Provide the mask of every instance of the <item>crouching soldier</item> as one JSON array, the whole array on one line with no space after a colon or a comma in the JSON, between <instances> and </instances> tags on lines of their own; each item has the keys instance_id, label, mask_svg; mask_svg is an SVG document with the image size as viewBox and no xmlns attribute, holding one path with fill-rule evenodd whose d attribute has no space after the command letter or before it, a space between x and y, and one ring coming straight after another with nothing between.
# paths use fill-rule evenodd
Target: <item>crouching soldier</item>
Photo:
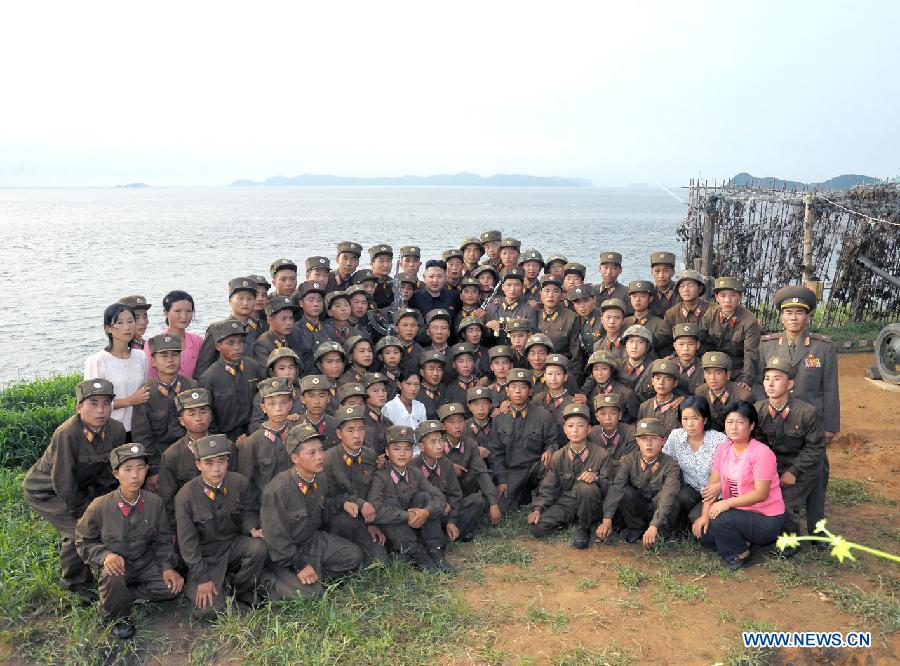
<instances>
[{"instance_id":1,"label":"crouching soldier","mask_svg":"<svg viewBox=\"0 0 900 666\"><path fill-rule=\"evenodd\" d=\"M573 548L584 549L590 545L592 527L602 516L603 498L609 486L611 466L611 459L608 451L589 442L590 416L589 408L584 404L571 403L563 409L564 424L563 429L568 442L564 447L553 454L550 464L540 486L527 521L532 527L532 535L539 538L556 529L577 521L577 531L572 543Z\"/></svg>"},{"instance_id":2,"label":"crouching soldier","mask_svg":"<svg viewBox=\"0 0 900 666\"><path fill-rule=\"evenodd\" d=\"M269 597L271 601L289 600L297 596L314 597L324 593L323 582L355 570L360 566L363 556L359 548L351 542L323 530L327 509L330 514L334 507L326 507L327 483L324 474L325 457L321 433L307 424L301 424L291 429L285 445L293 467L280 473L262 490L261 522L263 534L274 569L268 577Z\"/></svg>"},{"instance_id":3,"label":"crouching soldier","mask_svg":"<svg viewBox=\"0 0 900 666\"><path fill-rule=\"evenodd\" d=\"M184 580L175 570L176 560L163 501L153 493L141 490L147 476L149 456L141 443L119 445L110 453L109 460L113 474L119 482L119 488L93 500L76 525L76 548L83 561L91 568L98 581L101 616L115 621L113 635L121 639L131 638L136 630L128 617L135 599L154 601L170 600L180 595Z\"/></svg>"},{"instance_id":4,"label":"crouching soldier","mask_svg":"<svg viewBox=\"0 0 900 666\"><path fill-rule=\"evenodd\" d=\"M596 536L600 539L605 539L611 534L614 515L618 512L624 524L626 542L633 543L642 540L645 547L652 547L658 535L666 535L676 512L676 499L680 489L680 468L674 459L661 452L665 439L663 425L657 418L640 419L636 427L638 450L626 455L619 467L603 505L603 520L596 530Z\"/></svg>"},{"instance_id":5,"label":"crouching soldier","mask_svg":"<svg viewBox=\"0 0 900 666\"><path fill-rule=\"evenodd\" d=\"M194 605L196 616L211 615L225 608L226 589L230 587L237 601L249 605L255 604L257 584L267 558L267 550L259 525L259 516L252 503L249 482L240 474L228 471L232 445L224 435L211 435L195 442L195 459L199 475L183 486L175 498L178 545L182 559L188 570L186 594Z\"/></svg>"}]
</instances>

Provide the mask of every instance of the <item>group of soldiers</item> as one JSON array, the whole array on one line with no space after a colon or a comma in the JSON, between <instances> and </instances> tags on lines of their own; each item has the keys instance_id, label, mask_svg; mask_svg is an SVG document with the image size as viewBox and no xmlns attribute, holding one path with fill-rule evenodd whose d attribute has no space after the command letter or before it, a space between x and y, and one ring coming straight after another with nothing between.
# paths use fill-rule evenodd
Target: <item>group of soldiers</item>
<instances>
[{"instance_id":1,"label":"group of soldiers","mask_svg":"<svg viewBox=\"0 0 900 666\"><path fill-rule=\"evenodd\" d=\"M797 532L803 511L810 531L823 515L829 471L825 445L841 427L836 358L832 341L809 330L817 296L804 286L785 286L774 296L784 330L763 336L754 313L741 305L744 286L732 276L708 278L688 269L676 274L674 253L652 252L643 278L621 284L622 254L601 251L598 281L589 284L586 267L558 254L547 256L491 229L422 264L419 247L402 246L396 266L390 244L368 247L370 268L359 269L363 248L351 240L338 243L335 257L307 257L303 269L286 257L273 261L268 275L239 276L228 283L230 314L207 328L193 373L181 372L182 337L166 333L134 341L135 348L147 346L155 376L147 380L151 400L134 408L131 433L110 417L116 388L106 379L87 377L76 389L77 413L61 425L24 481L25 499L61 533L62 586L92 600L91 573L98 582L101 610L122 639L134 634L127 614L135 598L170 599L185 591L199 615L221 610L229 597L246 604L320 594L323 582L398 552L426 571L454 571L443 553L449 542L471 540L484 523L498 524L505 512L525 504L534 537L576 523L575 547L582 548L616 528L646 544L686 523L676 500L683 481L677 463L658 451L671 431L679 426L677 405L688 395L706 399L715 429L732 403L751 400L759 415L757 436L775 452L786 502L785 530ZM787 393L762 381L771 372L785 373ZM383 415L388 402L399 404L400 423ZM132 297L132 309L149 308L144 298ZM413 419L415 402L423 404L425 418Z\"/></svg>"}]
</instances>

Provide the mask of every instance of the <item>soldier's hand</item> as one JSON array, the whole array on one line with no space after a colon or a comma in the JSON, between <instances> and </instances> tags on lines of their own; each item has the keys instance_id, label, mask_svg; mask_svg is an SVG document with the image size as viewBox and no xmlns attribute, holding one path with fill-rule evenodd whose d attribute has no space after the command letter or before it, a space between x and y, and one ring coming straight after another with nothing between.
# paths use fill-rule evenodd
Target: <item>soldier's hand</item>
<instances>
[{"instance_id":1,"label":"soldier's hand","mask_svg":"<svg viewBox=\"0 0 900 666\"><path fill-rule=\"evenodd\" d=\"M201 610L205 610L213 605L215 595L217 595L218 591L213 581L208 581L197 586L194 602L196 607Z\"/></svg>"},{"instance_id":2,"label":"soldier's hand","mask_svg":"<svg viewBox=\"0 0 900 666\"><path fill-rule=\"evenodd\" d=\"M609 537L612 531L612 519L604 519L596 528L595 534L598 539L604 540Z\"/></svg>"},{"instance_id":3,"label":"soldier's hand","mask_svg":"<svg viewBox=\"0 0 900 666\"><path fill-rule=\"evenodd\" d=\"M737 385L746 391L751 392L752 392L752 388L748 383L744 382L737 382Z\"/></svg>"},{"instance_id":4,"label":"soldier's hand","mask_svg":"<svg viewBox=\"0 0 900 666\"><path fill-rule=\"evenodd\" d=\"M343 503L343 510L353 518L357 517L359 513L359 507L354 503L348 500Z\"/></svg>"},{"instance_id":5,"label":"soldier's hand","mask_svg":"<svg viewBox=\"0 0 900 666\"><path fill-rule=\"evenodd\" d=\"M460 465L453 463L454 470L456 474L457 477L461 477L466 471L466 469Z\"/></svg>"},{"instance_id":6,"label":"soldier's hand","mask_svg":"<svg viewBox=\"0 0 900 666\"><path fill-rule=\"evenodd\" d=\"M542 513L538 510L534 510L528 514L526 522L530 525L536 525L539 521Z\"/></svg>"},{"instance_id":7,"label":"soldier's hand","mask_svg":"<svg viewBox=\"0 0 900 666\"><path fill-rule=\"evenodd\" d=\"M253 528L250 532L251 537L256 538L263 538L263 532L261 528Z\"/></svg>"},{"instance_id":8,"label":"soldier's hand","mask_svg":"<svg viewBox=\"0 0 900 666\"><path fill-rule=\"evenodd\" d=\"M448 503L445 507L444 512L443 510L443 515L449 515L450 511L451 513L452 508Z\"/></svg>"},{"instance_id":9,"label":"soldier's hand","mask_svg":"<svg viewBox=\"0 0 900 666\"><path fill-rule=\"evenodd\" d=\"M145 480L145 488L149 491L154 493L158 491L159 477L159 473L147 476Z\"/></svg>"},{"instance_id":10,"label":"soldier's hand","mask_svg":"<svg viewBox=\"0 0 900 666\"><path fill-rule=\"evenodd\" d=\"M235 441L234 443L237 444L242 442L247 439L248 436L245 434L241 434Z\"/></svg>"},{"instance_id":11,"label":"soldier's hand","mask_svg":"<svg viewBox=\"0 0 900 666\"><path fill-rule=\"evenodd\" d=\"M831 443L832 440L837 433L835 432L826 431L822 434L824 434L825 440L826 445Z\"/></svg>"},{"instance_id":12,"label":"soldier's hand","mask_svg":"<svg viewBox=\"0 0 900 666\"><path fill-rule=\"evenodd\" d=\"M182 589L184 581L183 577L173 569L167 569L163 571L162 578L168 589L174 594L179 594Z\"/></svg>"},{"instance_id":13,"label":"soldier's hand","mask_svg":"<svg viewBox=\"0 0 900 666\"><path fill-rule=\"evenodd\" d=\"M319 581L317 573L311 564L307 564L304 568L297 572L297 577L300 583L304 585L312 585Z\"/></svg>"},{"instance_id":14,"label":"soldier's hand","mask_svg":"<svg viewBox=\"0 0 900 666\"><path fill-rule=\"evenodd\" d=\"M479 453L481 458L486 458L490 455L490 451L489 449L485 447L479 446Z\"/></svg>"},{"instance_id":15,"label":"soldier's hand","mask_svg":"<svg viewBox=\"0 0 900 666\"><path fill-rule=\"evenodd\" d=\"M386 458L385 454L381 454L377 457L376 463L377 469L381 469L385 466Z\"/></svg>"},{"instance_id":16,"label":"soldier's hand","mask_svg":"<svg viewBox=\"0 0 900 666\"><path fill-rule=\"evenodd\" d=\"M653 546L657 537L658 531L655 526L651 525L644 533L642 541L645 548L649 548Z\"/></svg>"},{"instance_id":17,"label":"soldier's hand","mask_svg":"<svg viewBox=\"0 0 900 666\"><path fill-rule=\"evenodd\" d=\"M573 396L573 402L579 404L587 404L587 396L582 393L578 393Z\"/></svg>"},{"instance_id":18,"label":"soldier's hand","mask_svg":"<svg viewBox=\"0 0 900 666\"><path fill-rule=\"evenodd\" d=\"M545 467L549 467L552 457L552 452L546 450L541 456L541 461Z\"/></svg>"},{"instance_id":19,"label":"soldier's hand","mask_svg":"<svg viewBox=\"0 0 900 666\"><path fill-rule=\"evenodd\" d=\"M486 322L485 326L489 329L495 333L499 332L500 324L498 320L494 320Z\"/></svg>"},{"instance_id":20,"label":"soldier's hand","mask_svg":"<svg viewBox=\"0 0 900 666\"><path fill-rule=\"evenodd\" d=\"M792 486L796 484L796 477L792 472L787 471L782 474L780 479L783 486Z\"/></svg>"},{"instance_id":21,"label":"soldier's hand","mask_svg":"<svg viewBox=\"0 0 900 666\"><path fill-rule=\"evenodd\" d=\"M508 491L508 484L504 483L500 483L502 484L498 484L497 488L499 496L504 497L507 495Z\"/></svg>"},{"instance_id":22,"label":"soldier's hand","mask_svg":"<svg viewBox=\"0 0 900 666\"><path fill-rule=\"evenodd\" d=\"M475 316L483 320L486 315L486 311L482 308L479 308L474 311L473 310L472 316Z\"/></svg>"},{"instance_id":23,"label":"soldier's hand","mask_svg":"<svg viewBox=\"0 0 900 666\"><path fill-rule=\"evenodd\" d=\"M425 509L416 509L416 524L411 526L415 528L419 528L423 526L430 516L429 510Z\"/></svg>"},{"instance_id":24,"label":"soldier's hand","mask_svg":"<svg viewBox=\"0 0 900 666\"><path fill-rule=\"evenodd\" d=\"M361 509L361 512L365 522L370 523L374 522L376 515L375 507L369 502L365 501Z\"/></svg>"},{"instance_id":25,"label":"soldier's hand","mask_svg":"<svg viewBox=\"0 0 900 666\"><path fill-rule=\"evenodd\" d=\"M509 412L510 410L510 401L507 399L502 401L499 407L499 409L500 413L505 414Z\"/></svg>"},{"instance_id":26,"label":"soldier's hand","mask_svg":"<svg viewBox=\"0 0 900 666\"><path fill-rule=\"evenodd\" d=\"M146 386L138 389L132 394L126 398L126 402L131 406L135 406L145 404L149 401L150 395L150 386Z\"/></svg>"},{"instance_id":27,"label":"soldier's hand","mask_svg":"<svg viewBox=\"0 0 900 666\"><path fill-rule=\"evenodd\" d=\"M369 525L367 529L373 541L378 543L383 546L384 546L386 539L384 534L377 526L373 525Z\"/></svg>"},{"instance_id":28,"label":"soldier's hand","mask_svg":"<svg viewBox=\"0 0 900 666\"><path fill-rule=\"evenodd\" d=\"M591 484L595 483L599 478L597 474L589 470L586 470L580 475L577 480L580 481Z\"/></svg>"},{"instance_id":29,"label":"soldier's hand","mask_svg":"<svg viewBox=\"0 0 900 666\"><path fill-rule=\"evenodd\" d=\"M300 414L292 413L287 416L287 420L293 422L299 421L301 417Z\"/></svg>"},{"instance_id":30,"label":"soldier's hand","mask_svg":"<svg viewBox=\"0 0 900 666\"><path fill-rule=\"evenodd\" d=\"M455 541L459 536L459 530L457 526L452 523L447 523L446 530L447 534L450 541Z\"/></svg>"},{"instance_id":31,"label":"soldier's hand","mask_svg":"<svg viewBox=\"0 0 900 666\"><path fill-rule=\"evenodd\" d=\"M502 514L500 509L498 505L494 504L489 507L489 518L491 525L495 526L499 524L502 518Z\"/></svg>"},{"instance_id":32,"label":"soldier's hand","mask_svg":"<svg viewBox=\"0 0 900 666\"><path fill-rule=\"evenodd\" d=\"M701 515L693 522L692 527L692 532L697 539L700 539L707 532L709 524L709 520L708 516Z\"/></svg>"},{"instance_id":33,"label":"soldier's hand","mask_svg":"<svg viewBox=\"0 0 900 666\"><path fill-rule=\"evenodd\" d=\"M125 575L125 563L122 557L113 553L109 553L106 557L103 564L103 570L106 575Z\"/></svg>"}]
</instances>

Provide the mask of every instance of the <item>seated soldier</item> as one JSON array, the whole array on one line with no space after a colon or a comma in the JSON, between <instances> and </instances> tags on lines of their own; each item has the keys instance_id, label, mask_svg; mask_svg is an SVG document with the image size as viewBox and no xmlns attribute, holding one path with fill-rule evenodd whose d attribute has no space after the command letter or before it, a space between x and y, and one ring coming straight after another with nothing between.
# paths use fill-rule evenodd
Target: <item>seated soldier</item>
<instances>
[{"instance_id":1,"label":"seated soldier","mask_svg":"<svg viewBox=\"0 0 900 666\"><path fill-rule=\"evenodd\" d=\"M595 419L598 425L592 426L588 436L589 441L609 451L614 471L621 463L624 457L637 449L637 443L635 437L635 427L630 424L621 422L624 399L621 394L613 393L599 394L593 400Z\"/></svg>"}]
</instances>

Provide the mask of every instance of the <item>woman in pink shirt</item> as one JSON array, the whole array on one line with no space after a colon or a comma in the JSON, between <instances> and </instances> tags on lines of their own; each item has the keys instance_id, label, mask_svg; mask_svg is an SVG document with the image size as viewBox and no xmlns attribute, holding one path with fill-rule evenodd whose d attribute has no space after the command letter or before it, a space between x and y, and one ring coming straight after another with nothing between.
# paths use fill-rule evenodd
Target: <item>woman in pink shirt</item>
<instances>
[{"instance_id":1,"label":"woman in pink shirt","mask_svg":"<svg viewBox=\"0 0 900 666\"><path fill-rule=\"evenodd\" d=\"M198 357L203 338L186 330L192 322L194 311L194 301L190 294L184 291L175 290L168 293L163 300L163 305L167 326L159 333L177 335L183 340L179 374L185 377L193 378ZM149 344L145 342L144 348L147 355L149 368L148 377L152 378L156 375L156 371L149 362L150 353Z\"/></svg>"},{"instance_id":2,"label":"woman in pink shirt","mask_svg":"<svg viewBox=\"0 0 900 666\"><path fill-rule=\"evenodd\" d=\"M757 422L757 412L752 403L741 401L728 406L724 413L725 433L729 439L721 444L715 453L709 485L721 487L721 499L711 502L708 511L704 511L694 530L703 545L716 548L728 570L737 570L748 565L751 558L750 545L761 545L773 542L781 532L784 520L785 507L782 499L775 455L767 446L751 437Z\"/></svg>"}]
</instances>

